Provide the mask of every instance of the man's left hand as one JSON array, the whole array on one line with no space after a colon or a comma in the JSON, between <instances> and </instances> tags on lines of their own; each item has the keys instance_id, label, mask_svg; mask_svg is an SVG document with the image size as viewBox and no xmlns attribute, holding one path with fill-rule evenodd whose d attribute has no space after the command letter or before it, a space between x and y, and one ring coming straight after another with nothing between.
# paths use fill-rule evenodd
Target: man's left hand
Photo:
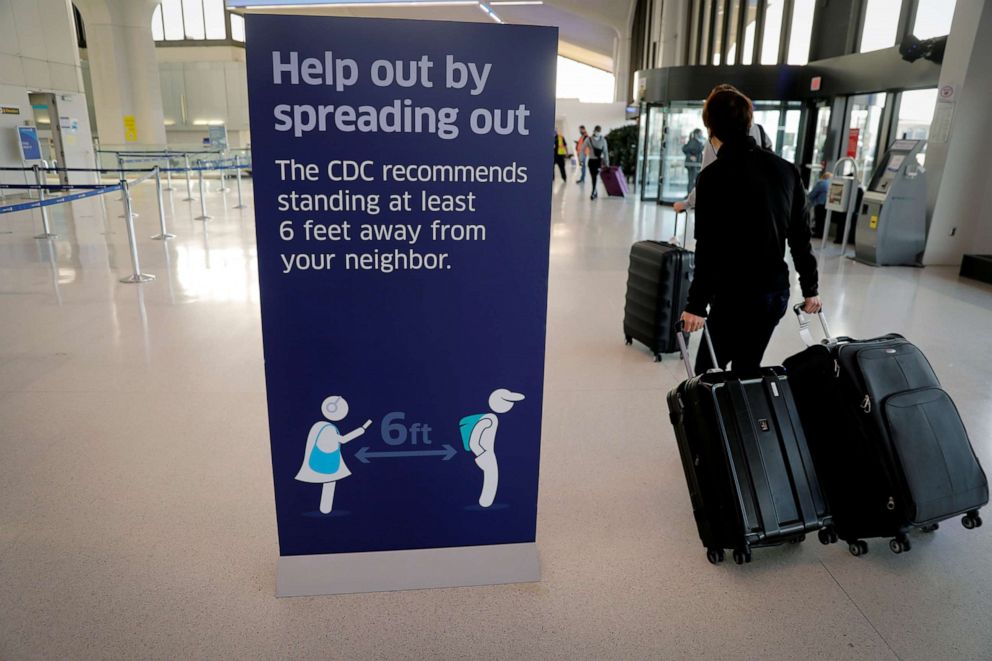
<instances>
[{"instance_id":1,"label":"man's left hand","mask_svg":"<svg viewBox=\"0 0 992 661\"><path fill-rule=\"evenodd\" d=\"M681 316L681 320L683 323L683 329L687 332L695 332L701 330L703 327L705 322L705 318L700 316L695 315L688 312L683 312Z\"/></svg>"}]
</instances>

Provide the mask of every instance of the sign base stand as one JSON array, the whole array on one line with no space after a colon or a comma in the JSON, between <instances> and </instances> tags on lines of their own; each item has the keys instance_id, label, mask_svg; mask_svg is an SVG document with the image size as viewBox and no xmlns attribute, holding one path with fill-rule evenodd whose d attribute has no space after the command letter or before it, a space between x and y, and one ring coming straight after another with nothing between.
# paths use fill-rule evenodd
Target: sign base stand
<instances>
[{"instance_id":1,"label":"sign base stand","mask_svg":"<svg viewBox=\"0 0 992 661\"><path fill-rule=\"evenodd\" d=\"M336 554L280 556L277 567L277 597L339 594L532 582L540 581L540 566L536 542L479 546Z\"/></svg>"}]
</instances>

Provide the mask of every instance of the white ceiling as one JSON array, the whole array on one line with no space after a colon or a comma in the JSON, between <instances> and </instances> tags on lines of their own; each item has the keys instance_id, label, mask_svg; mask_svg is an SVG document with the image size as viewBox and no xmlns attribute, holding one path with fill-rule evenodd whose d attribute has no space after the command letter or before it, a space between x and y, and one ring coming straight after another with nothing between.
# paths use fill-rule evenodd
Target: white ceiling
<instances>
[{"instance_id":1,"label":"white ceiling","mask_svg":"<svg viewBox=\"0 0 992 661\"><path fill-rule=\"evenodd\" d=\"M543 5L497 5L492 8L505 23L555 26L559 28L560 54L599 68L612 71L614 43L616 36L629 33L629 18L636 0L544 0ZM308 8L281 8L278 13L308 15L325 15L481 22L493 21L476 5L436 6L349 7L335 8L327 6ZM277 11L264 8L265 12Z\"/></svg>"}]
</instances>

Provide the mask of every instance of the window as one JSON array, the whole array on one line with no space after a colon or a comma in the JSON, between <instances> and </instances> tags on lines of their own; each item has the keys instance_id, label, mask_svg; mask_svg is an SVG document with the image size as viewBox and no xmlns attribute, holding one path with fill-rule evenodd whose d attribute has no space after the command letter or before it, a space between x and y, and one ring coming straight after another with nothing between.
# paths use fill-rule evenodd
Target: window
<instances>
[{"instance_id":1,"label":"window","mask_svg":"<svg viewBox=\"0 0 992 661\"><path fill-rule=\"evenodd\" d=\"M240 42L245 42L245 24L243 16L235 14L230 14L231 26L231 35L233 40Z\"/></svg>"},{"instance_id":2,"label":"window","mask_svg":"<svg viewBox=\"0 0 992 661\"><path fill-rule=\"evenodd\" d=\"M698 63L698 48L700 32L700 4L697 2L693 7L689 36L690 40L689 45L689 49L688 64L693 65Z\"/></svg>"},{"instance_id":3,"label":"window","mask_svg":"<svg viewBox=\"0 0 992 661\"><path fill-rule=\"evenodd\" d=\"M162 41L165 39L164 34L164 29L162 19L162 8L159 4L155 9L153 13L152 24L152 33L154 41Z\"/></svg>"},{"instance_id":4,"label":"window","mask_svg":"<svg viewBox=\"0 0 992 661\"><path fill-rule=\"evenodd\" d=\"M591 66L566 58L559 56L557 60L557 74L556 97L561 98L577 98L581 101L592 103L608 103L613 101L615 79L613 74Z\"/></svg>"},{"instance_id":5,"label":"window","mask_svg":"<svg viewBox=\"0 0 992 661\"><path fill-rule=\"evenodd\" d=\"M225 0L162 0L153 13L151 24L153 39L157 41L210 40L226 41L229 33L230 39L244 43L244 17L225 10ZM230 33L228 31L228 21L230 21Z\"/></svg>"},{"instance_id":6,"label":"window","mask_svg":"<svg viewBox=\"0 0 992 661\"><path fill-rule=\"evenodd\" d=\"M949 34L956 0L918 0L918 6L913 31L913 35L921 39L926 39Z\"/></svg>"},{"instance_id":7,"label":"window","mask_svg":"<svg viewBox=\"0 0 992 661\"><path fill-rule=\"evenodd\" d=\"M935 110L937 99L937 89L925 89L903 92L901 96L895 134L896 139L906 138L911 139L927 139ZM922 166L925 153L918 155Z\"/></svg>"},{"instance_id":8,"label":"window","mask_svg":"<svg viewBox=\"0 0 992 661\"><path fill-rule=\"evenodd\" d=\"M727 55L726 64L735 64L737 60L737 39L738 23L740 11L740 0L731 0L728 5L729 17L726 37L727 47Z\"/></svg>"},{"instance_id":9,"label":"window","mask_svg":"<svg viewBox=\"0 0 992 661\"><path fill-rule=\"evenodd\" d=\"M745 25L743 51L741 55L741 63L747 65L752 64L755 38L758 0L746 0L747 3L745 8L744 23Z\"/></svg>"},{"instance_id":10,"label":"window","mask_svg":"<svg viewBox=\"0 0 992 661\"><path fill-rule=\"evenodd\" d=\"M725 3L721 0L716 0L715 16L713 23L713 36L711 52L712 52L710 63L717 65L721 64L722 48L723 41L722 36L724 17L725 16L724 9Z\"/></svg>"},{"instance_id":11,"label":"window","mask_svg":"<svg viewBox=\"0 0 992 661\"><path fill-rule=\"evenodd\" d=\"M700 58L698 64L704 64L708 63L708 59L710 44L710 32L712 5L712 0L704 0L702 12L701 31L701 39Z\"/></svg>"},{"instance_id":12,"label":"window","mask_svg":"<svg viewBox=\"0 0 992 661\"><path fill-rule=\"evenodd\" d=\"M205 0L203 5L206 36L207 39L226 39L226 33L224 0Z\"/></svg>"},{"instance_id":13,"label":"window","mask_svg":"<svg viewBox=\"0 0 992 661\"><path fill-rule=\"evenodd\" d=\"M901 7L901 0L867 0L865 8L865 16L862 31L860 49L861 53L887 48L893 46L895 42Z\"/></svg>"},{"instance_id":14,"label":"window","mask_svg":"<svg viewBox=\"0 0 992 661\"><path fill-rule=\"evenodd\" d=\"M760 64L777 64L781 35L784 0L767 0L767 5L765 15L764 30L761 49Z\"/></svg>"},{"instance_id":15,"label":"window","mask_svg":"<svg viewBox=\"0 0 992 661\"><path fill-rule=\"evenodd\" d=\"M787 63L791 65L802 65L807 64L809 55L815 0L795 0L794 3L788 53Z\"/></svg>"}]
</instances>

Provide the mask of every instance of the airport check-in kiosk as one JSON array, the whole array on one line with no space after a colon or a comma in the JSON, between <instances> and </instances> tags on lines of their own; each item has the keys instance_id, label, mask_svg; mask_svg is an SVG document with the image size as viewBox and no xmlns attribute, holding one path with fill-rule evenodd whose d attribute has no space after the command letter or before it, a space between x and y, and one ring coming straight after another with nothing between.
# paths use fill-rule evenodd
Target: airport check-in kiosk
<instances>
[{"instance_id":1,"label":"airport check-in kiosk","mask_svg":"<svg viewBox=\"0 0 992 661\"><path fill-rule=\"evenodd\" d=\"M881 160L864 195L857 225L855 260L875 266L894 265L920 265L926 242L926 176L916 159L926 141L902 139L894 142Z\"/></svg>"}]
</instances>

